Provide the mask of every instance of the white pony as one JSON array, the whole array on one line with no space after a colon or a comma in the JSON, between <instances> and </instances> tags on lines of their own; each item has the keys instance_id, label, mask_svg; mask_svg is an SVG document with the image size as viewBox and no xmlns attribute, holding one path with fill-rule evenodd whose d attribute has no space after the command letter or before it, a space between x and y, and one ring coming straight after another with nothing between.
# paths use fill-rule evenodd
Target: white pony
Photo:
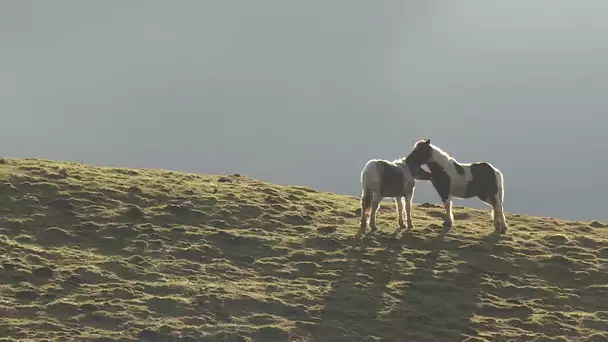
<instances>
[{"instance_id":1,"label":"white pony","mask_svg":"<svg viewBox=\"0 0 608 342\"><path fill-rule=\"evenodd\" d=\"M360 233L364 233L366 228L367 216L369 213L369 225L372 231L376 231L376 214L379 207L380 203L384 197L394 197L397 208L399 228L404 229L413 227L411 212L412 199L414 194L415 183L415 179L422 180L430 180L430 173L419 166L412 166L406 157L392 161L378 159L373 159L368 161L361 173L362 194L361 201L361 229ZM407 220L407 227L403 219L403 209L405 205Z\"/></svg>"},{"instance_id":2,"label":"white pony","mask_svg":"<svg viewBox=\"0 0 608 342\"><path fill-rule=\"evenodd\" d=\"M432 145L429 139L416 142L413 150L407 158L416 167L425 164L429 167L431 181L443 202L446 215L444 226L451 227L453 223L452 197L463 198L477 197L493 208L492 215L496 231L505 234L508 228L504 214L504 179L501 171L489 163L485 162L467 163L460 163L436 146Z\"/></svg>"}]
</instances>

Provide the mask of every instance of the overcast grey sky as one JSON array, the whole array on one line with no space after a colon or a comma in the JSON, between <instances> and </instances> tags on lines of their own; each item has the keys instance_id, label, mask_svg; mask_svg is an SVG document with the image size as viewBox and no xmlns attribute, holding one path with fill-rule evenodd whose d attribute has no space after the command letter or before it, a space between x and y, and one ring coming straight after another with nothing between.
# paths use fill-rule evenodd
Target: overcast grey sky
<instances>
[{"instance_id":1,"label":"overcast grey sky","mask_svg":"<svg viewBox=\"0 0 608 342\"><path fill-rule=\"evenodd\" d=\"M13 157L38 157L119 166L163 168L204 173L240 173L277 183L310 185L322 190L359 195L359 172L369 158L393 159L408 154L416 140L427 137L461 162L488 160L502 170L505 177L505 207L506 211L572 219L608 219L606 204L608 159L605 138L608 120L608 1L504 1L370 1L356 0L156 1L151 0L49 1L7 0L0 3L0 154ZM419 183L414 202L440 202L429 183ZM455 203L483 207L477 200L459 201Z\"/></svg>"}]
</instances>

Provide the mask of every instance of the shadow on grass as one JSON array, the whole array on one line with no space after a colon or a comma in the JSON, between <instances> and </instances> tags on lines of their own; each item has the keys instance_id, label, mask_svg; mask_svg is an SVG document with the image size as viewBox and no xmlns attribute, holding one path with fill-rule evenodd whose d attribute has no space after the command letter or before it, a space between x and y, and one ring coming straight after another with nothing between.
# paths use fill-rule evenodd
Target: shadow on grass
<instances>
[{"instance_id":1,"label":"shadow on grass","mask_svg":"<svg viewBox=\"0 0 608 342\"><path fill-rule=\"evenodd\" d=\"M321 312L320 322L309 325L305 329L318 341L363 341L369 336L378 334L374 329L378 315L383 306L383 297L394 274L398 257L402 247L397 240L386 235L377 233L369 234L359 240L351 240L352 244L345 250L347 259L341 277L332 283L332 289L327 297L325 305Z\"/></svg>"},{"instance_id":2,"label":"shadow on grass","mask_svg":"<svg viewBox=\"0 0 608 342\"><path fill-rule=\"evenodd\" d=\"M397 335L406 340L422 341L427 340L440 340L453 341L462 340L472 336L476 336L477 332L472 322L479 300L479 291L484 275L484 271L463 259L463 250L467 251L468 246L477 246L472 248L476 250L474 258L486 258L485 252L489 249L498 241L498 237L488 237L480 244L470 244L451 235L442 230L435 238L429 240L421 239L411 234L406 233L402 239L405 247L412 249L419 249L429 251L423 258L415 260L415 270L407 279L408 285L402 298L400 307L396 308L386 315L384 324L390 326L389 331L396 335L386 337L393 338Z\"/></svg>"},{"instance_id":3,"label":"shadow on grass","mask_svg":"<svg viewBox=\"0 0 608 342\"><path fill-rule=\"evenodd\" d=\"M477 257L484 258L487 251L498 241L499 237L489 236L477 244L451 237L446 241L447 234L440 226L433 227L425 232L440 230L434 238L421 237L420 231L406 231L399 240L376 233L352 244L347 253L347 264L342 275L333 285L321 314L321 321L308 329L315 338L334 341L408 340L414 341L435 340L460 340L477 334L472 321L479 299L478 293L485 272L460 257L462 253L469 253L467 245L477 246ZM409 264L411 272L404 272L401 264Z\"/></svg>"}]
</instances>

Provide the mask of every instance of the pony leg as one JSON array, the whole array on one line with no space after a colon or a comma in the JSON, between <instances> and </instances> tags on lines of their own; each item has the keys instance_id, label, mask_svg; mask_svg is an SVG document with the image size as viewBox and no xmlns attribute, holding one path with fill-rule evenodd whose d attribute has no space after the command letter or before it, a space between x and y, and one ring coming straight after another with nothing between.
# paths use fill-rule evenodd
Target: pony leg
<instances>
[{"instance_id":1,"label":"pony leg","mask_svg":"<svg viewBox=\"0 0 608 342\"><path fill-rule=\"evenodd\" d=\"M376 216L382 197L374 193L371 203L371 210L370 214L369 225L371 229L371 231L373 231L377 230L376 223Z\"/></svg>"},{"instance_id":2,"label":"pony leg","mask_svg":"<svg viewBox=\"0 0 608 342\"><path fill-rule=\"evenodd\" d=\"M406 228L403 218L404 200L404 198L402 197L395 197L394 199L396 204L398 217L398 222L399 228Z\"/></svg>"},{"instance_id":3,"label":"pony leg","mask_svg":"<svg viewBox=\"0 0 608 342\"><path fill-rule=\"evenodd\" d=\"M498 206L497 195L489 195L488 197L478 196L483 202L489 205L492 209L490 212L495 228L495 231L498 232L501 230L500 213L500 208L498 208Z\"/></svg>"},{"instance_id":4,"label":"pony leg","mask_svg":"<svg viewBox=\"0 0 608 342\"><path fill-rule=\"evenodd\" d=\"M501 227L501 225L499 217L499 210L497 202L494 197L492 206L492 210L491 214L492 214L493 221L495 228L496 231L500 231Z\"/></svg>"},{"instance_id":5,"label":"pony leg","mask_svg":"<svg viewBox=\"0 0 608 342\"><path fill-rule=\"evenodd\" d=\"M367 223L367 216L369 213L371 207L371 203L373 195L371 191L367 189L364 189L361 199L361 210L360 225L361 229L365 230Z\"/></svg>"},{"instance_id":6,"label":"pony leg","mask_svg":"<svg viewBox=\"0 0 608 342\"><path fill-rule=\"evenodd\" d=\"M494 219L495 227L496 231L503 234L507 231L508 227L504 214L503 203L504 202L497 197L499 197L497 194L496 198L496 202L497 202L494 208Z\"/></svg>"},{"instance_id":7,"label":"pony leg","mask_svg":"<svg viewBox=\"0 0 608 342\"><path fill-rule=\"evenodd\" d=\"M497 221L500 229L499 232L505 234L508 228L508 227L504 213L504 179L502 173L496 169L495 173L496 175L497 189L497 193L495 196L495 201L496 203L494 212L495 218Z\"/></svg>"},{"instance_id":8,"label":"pony leg","mask_svg":"<svg viewBox=\"0 0 608 342\"><path fill-rule=\"evenodd\" d=\"M447 227L452 227L454 218L453 216L452 207L452 203L451 196L447 196L447 200L444 200L444 206L446 218L445 217L444 226Z\"/></svg>"},{"instance_id":9,"label":"pony leg","mask_svg":"<svg viewBox=\"0 0 608 342\"><path fill-rule=\"evenodd\" d=\"M407 219L407 228L409 229L413 228L413 222L411 214L412 208L413 188L412 191L405 196L405 207Z\"/></svg>"}]
</instances>

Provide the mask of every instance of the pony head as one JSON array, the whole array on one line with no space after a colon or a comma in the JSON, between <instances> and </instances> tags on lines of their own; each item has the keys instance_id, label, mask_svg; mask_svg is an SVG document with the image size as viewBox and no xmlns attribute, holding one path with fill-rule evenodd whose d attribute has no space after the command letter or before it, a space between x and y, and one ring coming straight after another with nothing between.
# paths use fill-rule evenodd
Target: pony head
<instances>
[{"instance_id":1,"label":"pony head","mask_svg":"<svg viewBox=\"0 0 608 342\"><path fill-rule=\"evenodd\" d=\"M411 163L417 166L424 164L428 162L432 155L432 148L430 138L425 140L420 140L415 143L412 151L406 159Z\"/></svg>"}]
</instances>

